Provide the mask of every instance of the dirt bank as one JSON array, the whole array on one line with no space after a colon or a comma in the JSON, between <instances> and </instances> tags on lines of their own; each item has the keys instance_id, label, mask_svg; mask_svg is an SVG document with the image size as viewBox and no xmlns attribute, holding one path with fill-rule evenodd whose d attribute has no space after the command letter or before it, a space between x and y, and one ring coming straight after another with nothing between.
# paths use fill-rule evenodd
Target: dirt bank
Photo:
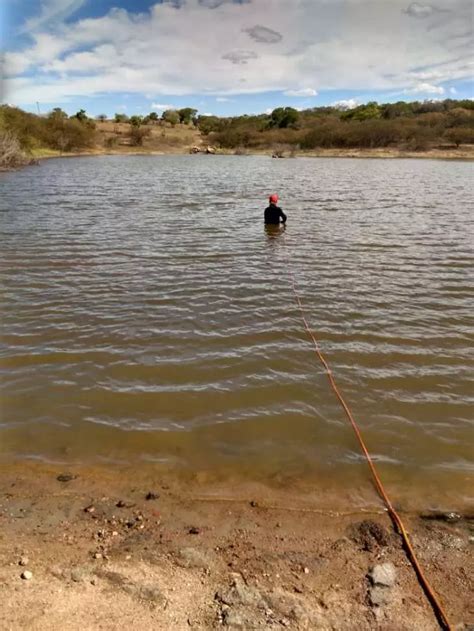
<instances>
[{"instance_id":1,"label":"dirt bank","mask_svg":"<svg viewBox=\"0 0 474 631\"><path fill-rule=\"evenodd\" d=\"M4 465L0 466L0 587L3 629L49 630L120 629L131 627L145 630L196 629L378 629L382 630L435 629L439 627L384 511L376 508L371 512L321 512L286 490L267 489L262 486L225 488L208 486L199 476L184 482L152 469L142 471L113 468L72 470L42 465ZM414 544L429 577L444 602L456 629L468 629L474 622L472 595L474 521L470 517L453 514L434 515L404 514Z\"/></svg>"}]
</instances>

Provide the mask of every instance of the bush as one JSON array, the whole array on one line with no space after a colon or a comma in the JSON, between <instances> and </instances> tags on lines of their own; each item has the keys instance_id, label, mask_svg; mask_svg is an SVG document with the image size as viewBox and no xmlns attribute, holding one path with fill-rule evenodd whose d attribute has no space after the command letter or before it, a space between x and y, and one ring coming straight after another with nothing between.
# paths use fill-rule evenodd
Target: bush
<instances>
[{"instance_id":1,"label":"bush","mask_svg":"<svg viewBox=\"0 0 474 631\"><path fill-rule=\"evenodd\" d=\"M142 127L132 126L129 133L130 141L131 146L142 146L145 138L150 135L151 131L148 129Z\"/></svg>"},{"instance_id":2,"label":"bush","mask_svg":"<svg viewBox=\"0 0 474 631\"><path fill-rule=\"evenodd\" d=\"M18 167L29 163L30 161L22 150L18 138L10 132L0 130L0 169L9 169Z\"/></svg>"}]
</instances>

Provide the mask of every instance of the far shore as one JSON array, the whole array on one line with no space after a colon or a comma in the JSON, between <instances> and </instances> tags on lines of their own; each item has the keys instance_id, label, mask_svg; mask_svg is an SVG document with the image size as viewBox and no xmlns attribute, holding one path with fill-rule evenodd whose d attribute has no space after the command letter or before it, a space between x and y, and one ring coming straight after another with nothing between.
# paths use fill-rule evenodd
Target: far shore
<instances>
[{"instance_id":1,"label":"far shore","mask_svg":"<svg viewBox=\"0 0 474 631\"><path fill-rule=\"evenodd\" d=\"M355 149L323 149L308 151L297 151L291 154L287 152L278 159L309 158L342 158L383 159L428 159L451 160L474 160L474 144L460 149L432 149L424 151L409 151L401 149L379 148L369 149L365 148ZM185 149L177 147L164 150L131 149L127 150L92 149L88 151L62 153L53 151L37 152L32 156L36 160L88 156L103 156L108 155L121 156L147 155L152 156L175 155L190 155L190 148ZM217 149L214 156L226 155L249 156L263 156L272 157L271 149L263 150L253 150L238 151ZM201 153L195 155L205 155Z\"/></svg>"},{"instance_id":2,"label":"far shore","mask_svg":"<svg viewBox=\"0 0 474 631\"><path fill-rule=\"evenodd\" d=\"M348 503L344 509L321 510L313 500L296 496L293 488L270 489L261 484L215 484L199 473L183 481L157 467L84 467L21 462L3 462L0 466L0 585L2 592L2 617L5 628L44 631L133 628L148 630L276 629L311 630L316 629L402 631L440 629L384 508L377 504L365 511ZM474 563L472 555L474 515L459 513L403 512L412 542L433 587L442 600L455 629L468 629L473 614L469 596L473 589ZM388 577L378 585L374 571Z\"/></svg>"}]
</instances>

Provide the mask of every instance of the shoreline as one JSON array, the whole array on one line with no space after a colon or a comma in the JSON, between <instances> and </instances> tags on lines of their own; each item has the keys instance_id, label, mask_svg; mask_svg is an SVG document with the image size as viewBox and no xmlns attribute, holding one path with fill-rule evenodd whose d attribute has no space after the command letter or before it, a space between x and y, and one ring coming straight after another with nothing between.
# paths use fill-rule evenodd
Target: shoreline
<instances>
[{"instance_id":1,"label":"shoreline","mask_svg":"<svg viewBox=\"0 0 474 631\"><path fill-rule=\"evenodd\" d=\"M414 629L435 630L439 627L384 509L379 505L364 511L348 505L346 510L319 510L311 500L296 496L291 487L270 489L261 484L215 486L200 474L183 481L157 467L77 467L13 462L1 463L0 506L0 580L5 628L28 628L42 631L125 628L129 623L142 629L303 629ZM402 514L425 572L444 603L455 629L468 629L474 614L468 595L472 589L474 514L406 512ZM390 585L376 585L369 575L374 567L387 564L391 567ZM32 572L28 580L20 577L24 571Z\"/></svg>"},{"instance_id":2,"label":"shoreline","mask_svg":"<svg viewBox=\"0 0 474 631\"><path fill-rule=\"evenodd\" d=\"M458 161L474 161L474 146L470 146L469 149L435 149L417 152L398 149L326 149L307 151L285 152L289 155L283 155L279 157L273 156L271 149L248 151L218 149L212 156L226 156L247 157L256 156L280 159L315 158L373 159L416 159ZM44 160L68 158L114 156L162 156L193 155L188 149L178 148L174 149L167 148L167 150L143 150L121 151L100 149L87 151L59 153L49 149L45 152L40 150L27 157L27 161L23 164L7 168L0 168L0 173L6 173L32 166L37 166ZM194 155L205 155L204 152Z\"/></svg>"},{"instance_id":3,"label":"shoreline","mask_svg":"<svg viewBox=\"0 0 474 631\"><path fill-rule=\"evenodd\" d=\"M474 146L467 149L435 149L417 152L398 149L325 149L309 151L298 151L293 155L289 155L279 159L307 158L312 157L320 158L325 157L329 158L396 159L434 159L457 160L474 160ZM82 152L54 153L44 155L40 154L34 156L35 160L73 157L108 156L124 156L147 155L153 156L174 155L191 155L189 149L183 150L175 150L134 150L130 151L104 150L94 150ZM234 151L220 149L210 156L231 156L246 157L253 156L272 157L272 150L269 148L264 150L252 151L246 151L242 154ZM202 153L197 155L206 155Z\"/></svg>"}]
</instances>

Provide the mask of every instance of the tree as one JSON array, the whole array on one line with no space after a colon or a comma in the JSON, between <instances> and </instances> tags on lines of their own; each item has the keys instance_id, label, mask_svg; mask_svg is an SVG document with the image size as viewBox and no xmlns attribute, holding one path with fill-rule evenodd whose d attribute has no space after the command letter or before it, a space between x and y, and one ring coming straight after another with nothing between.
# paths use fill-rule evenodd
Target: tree
<instances>
[{"instance_id":1,"label":"tree","mask_svg":"<svg viewBox=\"0 0 474 631\"><path fill-rule=\"evenodd\" d=\"M376 101L371 101L364 105L361 105L346 112L342 114L341 119L346 120L356 120L361 121L381 118L382 114L382 109Z\"/></svg>"},{"instance_id":2,"label":"tree","mask_svg":"<svg viewBox=\"0 0 474 631\"><path fill-rule=\"evenodd\" d=\"M192 108L186 107L188 108L183 108L177 111L181 123L188 124L194 119L197 113L197 110Z\"/></svg>"},{"instance_id":3,"label":"tree","mask_svg":"<svg viewBox=\"0 0 474 631\"><path fill-rule=\"evenodd\" d=\"M143 123L143 117L140 115L132 115L129 120L130 124L134 127L140 127Z\"/></svg>"},{"instance_id":4,"label":"tree","mask_svg":"<svg viewBox=\"0 0 474 631\"><path fill-rule=\"evenodd\" d=\"M444 134L446 139L456 145L456 149L462 144L474 144L474 128L470 127L452 127L454 128L447 129Z\"/></svg>"},{"instance_id":5,"label":"tree","mask_svg":"<svg viewBox=\"0 0 474 631\"><path fill-rule=\"evenodd\" d=\"M76 114L71 117L72 118L74 118L80 121L80 122L84 122L88 120L88 117L85 110L84 109L80 109Z\"/></svg>"},{"instance_id":6,"label":"tree","mask_svg":"<svg viewBox=\"0 0 474 631\"><path fill-rule=\"evenodd\" d=\"M275 109L274 109L270 116L270 120L269 123L271 127L287 128L288 127L296 124L299 118L299 114L297 110L291 107L280 107Z\"/></svg>"},{"instance_id":7,"label":"tree","mask_svg":"<svg viewBox=\"0 0 474 631\"><path fill-rule=\"evenodd\" d=\"M107 115L105 114L100 114L96 116L96 118L97 120L103 122L107 120Z\"/></svg>"},{"instance_id":8,"label":"tree","mask_svg":"<svg viewBox=\"0 0 474 631\"><path fill-rule=\"evenodd\" d=\"M60 108L56 107L48 114L48 118L54 118L64 120L66 120L68 117L67 113Z\"/></svg>"},{"instance_id":9,"label":"tree","mask_svg":"<svg viewBox=\"0 0 474 631\"><path fill-rule=\"evenodd\" d=\"M159 118L157 113L153 111L154 112L150 112L149 116L148 114L148 119L154 123L158 121L159 119Z\"/></svg>"},{"instance_id":10,"label":"tree","mask_svg":"<svg viewBox=\"0 0 474 631\"><path fill-rule=\"evenodd\" d=\"M114 120L117 123L124 123L128 122L128 117L126 114L122 113L115 113Z\"/></svg>"},{"instance_id":11,"label":"tree","mask_svg":"<svg viewBox=\"0 0 474 631\"><path fill-rule=\"evenodd\" d=\"M180 116L177 111L173 110L165 110L162 115L162 119L166 122L170 123L173 127L180 122Z\"/></svg>"}]
</instances>

